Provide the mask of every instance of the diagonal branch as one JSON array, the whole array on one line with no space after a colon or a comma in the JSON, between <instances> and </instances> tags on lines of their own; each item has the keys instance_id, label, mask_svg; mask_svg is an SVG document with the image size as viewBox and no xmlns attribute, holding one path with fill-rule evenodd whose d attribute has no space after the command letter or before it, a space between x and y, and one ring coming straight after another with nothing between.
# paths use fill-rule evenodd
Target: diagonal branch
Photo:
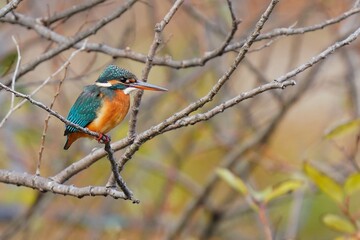
<instances>
[{"instance_id":1,"label":"diagonal branch","mask_svg":"<svg viewBox=\"0 0 360 240\"><path fill-rule=\"evenodd\" d=\"M300 66L284 75L276 80L276 81L281 82L293 77L311 67L315 64L319 62L335 52L338 49L347 45L348 45L359 37L360 33L360 27L343 40L336 43L330 46L325 50L316 56L314 57L309 61Z\"/></svg>"},{"instance_id":2,"label":"diagonal branch","mask_svg":"<svg viewBox=\"0 0 360 240\"><path fill-rule=\"evenodd\" d=\"M0 9L0 18L4 16L11 11L17 8L18 4L23 0L13 0L11 1L6 5Z\"/></svg>"},{"instance_id":3,"label":"diagonal branch","mask_svg":"<svg viewBox=\"0 0 360 240\"><path fill-rule=\"evenodd\" d=\"M38 21L42 23L46 26L48 26L58 21L63 19L67 19L76 14L80 12L85 11L96 6L101 3L107 1L105 0L91 0L93 1L88 1L83 4L74 6L62 12L57 13L57 12L49 17L41 18L38 19Z\"/></svg>"},{"instance_id":4,"label":"diagonal branch","mask_svg":"<svg viewBox=\"0 0 360 240\"><path fill-rule=\"evenodd\" d=\"M293 86L297 83L293 80L286 80L288 81L280 82L274 81L260 86L249 91L241 94L235 97L220 104L204 113L200 113L195 115L184 118L167 127L163 132L171 131L172 130L190 125L193 125L197 123L202 121L206 121L215 116L223 112L227 109L245 100L253 97L266 91L274 89L284 89L289 86Z\"/></svg>"}]
</instances>

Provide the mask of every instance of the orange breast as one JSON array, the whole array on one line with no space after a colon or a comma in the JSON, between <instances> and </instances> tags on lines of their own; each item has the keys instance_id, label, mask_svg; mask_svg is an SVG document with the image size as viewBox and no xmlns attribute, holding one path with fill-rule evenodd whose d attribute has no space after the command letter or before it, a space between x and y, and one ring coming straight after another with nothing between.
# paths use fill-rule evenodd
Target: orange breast
<instances>
[{"instance_id":1,"label":"orange breast","mask_svg":"<svg viewBox=\"0 0 360 240\"><path fill-rule=\"evenodd\" d=\"M116 94L112 98L104 96L104 100L103 105L97 114L97 118L86 127L92 131L93 131L105 134L115 127L123 120L127 113L129 109L130 103L130 97L121 90L115 90Z\"/></svg>"}]
</instances>

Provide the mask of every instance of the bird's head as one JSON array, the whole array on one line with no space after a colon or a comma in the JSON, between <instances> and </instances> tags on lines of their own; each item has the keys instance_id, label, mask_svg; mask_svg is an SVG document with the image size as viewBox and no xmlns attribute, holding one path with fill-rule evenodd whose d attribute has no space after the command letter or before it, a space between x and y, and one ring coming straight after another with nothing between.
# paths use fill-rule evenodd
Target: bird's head
<instances>
[{"instance_id":1,"label":"bird's head","mask_svg":"<svg viewBox=\"0 0 360 240\"><path fill-rule=\"evenodd\" d=\"M136 76L127 70L118 67L114 65L109 65L101 74L97 80L95 84L100 87L105 87L113 89L118 89L123 90L127 95L134 90L139 89L144 90L163 91L167 91L167 89L160 87L138 80Z\"/></svg>"}]
</instances>

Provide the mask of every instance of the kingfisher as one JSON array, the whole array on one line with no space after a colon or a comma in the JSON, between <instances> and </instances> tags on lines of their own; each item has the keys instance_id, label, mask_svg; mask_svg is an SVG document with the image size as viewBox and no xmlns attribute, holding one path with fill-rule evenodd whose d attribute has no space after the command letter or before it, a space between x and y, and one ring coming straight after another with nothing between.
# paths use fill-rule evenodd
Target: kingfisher
<instances>
[{"instance_id":1,"label":"kingfisher","mask_svg":"<svg viewBox=\"0 0 360 240\"><path fill-rule=\"evenodd\" d=\"M85 86L83 90L68 113L67 119L73 123L85 128L85 127L92 131L99 133L100 137L96 138L99 142L111 140L106 134L120 123L124 118L129 110L130 102L130 93L138 89L142 90L167 91L167 89L138 80L134 74L127 70L110 64L100 75L94 84L92 85ZM84 137L92 138L93 137L69 125L66 125L64 134L67 138L64 148L66 150L78 139Z\"/></svg>"}]
</instances>

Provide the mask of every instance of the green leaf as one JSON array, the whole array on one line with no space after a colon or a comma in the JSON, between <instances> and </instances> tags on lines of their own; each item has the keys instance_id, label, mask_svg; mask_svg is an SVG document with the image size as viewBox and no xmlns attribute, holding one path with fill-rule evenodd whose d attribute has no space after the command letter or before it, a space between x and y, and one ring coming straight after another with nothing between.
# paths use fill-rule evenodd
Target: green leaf
<instances>
[{"instance_id":1,"label":"green leaf","mask_svg":"<svg viewBox=\"0 0 360 240\"><path fill-rule=\"evenodd\" d=\"M264 202L267 203L272 200L290 192L294 191L299 188L303 185L303 181L293 179L291 180L287 180L275 185L270 188L270 191L268 190L265 191Z\"/></svg>"},{"instance_id":2,"label":"green leaf","mask_svg":"<svg viewBox=\"0 0 360 240\"><path fill-rule=\"evenodd\" d=\"M356 192L360 190L360 173L356 173L351 175L346 179L344 186L345 193L348 195L351 195Z\"/></svg>"},{"instance_id":3,"label":"green leaf","mask_svg":"<svg viewBox=\"0 0 360 240\"><path fill-rule=\"evenodd\" d=\"M245 195L245 196L247 195L249 191L247 187L243 181L238 177L236 176L231 172L228 169L220 168L218 169L217 170L217 174L226 182L232 187L239 192Z\"/></svg>"},{"instance_id":4,"label":"green leaf","mask_svg":"<svg viewBox=\"0 0 360 240\"><path fill-rule=\"evenodd\" d=\"M360 125L360 119L355 119L339 125L331 129L325 136L326 139L332 139L335 137L342 136L352 132L357 131Z\"/></svg>"},{"instance_id":5,"label":"green leaf","mask_svg":"<svg viewBox=\"0 0 360 240\"><path fill-rule=\"evenodd\" d=\"M350 233L355 233L356 229L351 222L344 218L340 216L333 214L326 214L322 219L325 225L332 229L343 233L347 233L352 234Z\"/></svg>"},{"instance_id":6,"label":"green leaf","mask_svg":"<svg viewBox=\"0 0 360 240\"><path fill-rule=\"evenodd\" d=\"M316 184L318 188L338 203L342 203L344 198L344 194L342 189L340 185L331 178L325 174L319 171L310 165L309 163L305 162L304 165L304 171L309 178Z\"/></svg>"},{"instance_id":7,"label":"green leaf","mask_svg":"<svg viewBox=\"0 0 360 240\"><path fill-rule=\"evenodd\" d=\"M7 54L4 58L0 60L0 77L1 77L7 74L11 69L15 63L17 58L17 54L16 52L12 52L8 54Z\"/></svg>"}]
</instances>

